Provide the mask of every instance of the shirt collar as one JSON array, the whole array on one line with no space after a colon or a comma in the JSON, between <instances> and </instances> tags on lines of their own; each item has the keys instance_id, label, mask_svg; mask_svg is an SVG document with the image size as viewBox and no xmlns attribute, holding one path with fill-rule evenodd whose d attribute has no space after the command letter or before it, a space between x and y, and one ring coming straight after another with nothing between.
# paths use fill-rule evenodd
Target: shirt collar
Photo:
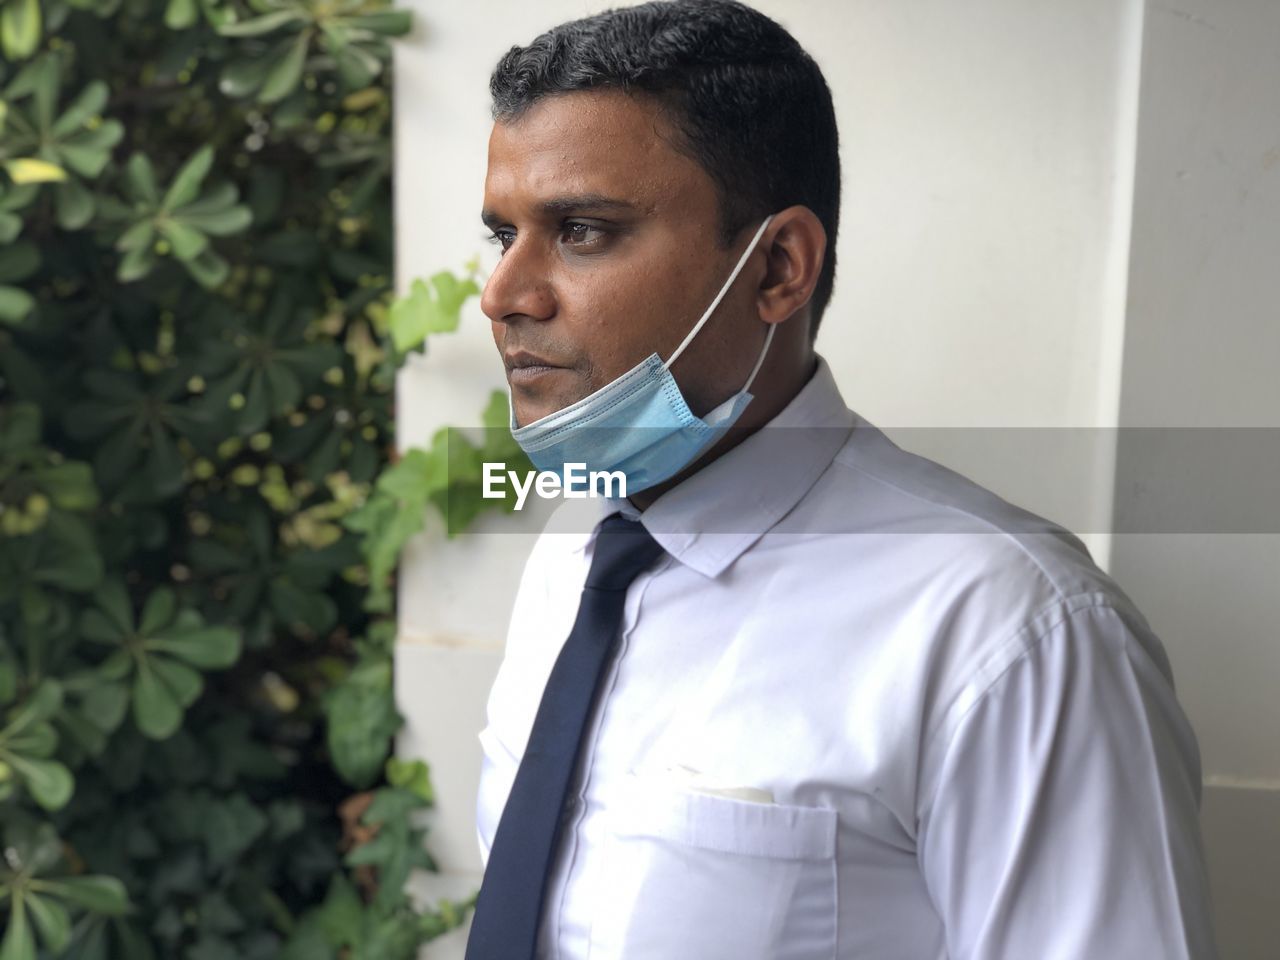
<instances>
[{"instance_id":1,"label":"shirt collar","mask_svg":"<svg viewBox=\"0 0 1280 960\"><path fill-rule=\"evenodd\" d=\"M846 407L827 362L819 355L815 373L789 404L762 428L663 495L641 513L625 498L594 499L600 518L616 512L638 519L669 555L705 576L716 577L797 505L830 464L852 430L856 416Z\"/></svg>"}]
</instances>

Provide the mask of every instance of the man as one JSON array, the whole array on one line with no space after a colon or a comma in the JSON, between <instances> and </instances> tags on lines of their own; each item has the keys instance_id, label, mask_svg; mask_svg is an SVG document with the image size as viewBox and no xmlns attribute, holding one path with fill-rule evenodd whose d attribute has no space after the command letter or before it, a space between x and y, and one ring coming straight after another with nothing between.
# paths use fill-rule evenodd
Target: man
<instances>
[{"instance_id":1,"label":"man","mask_svg":"<svg viewBox=\"0 0 1280 960\"><path fill-rule=\"evenodd\" d=\"M925 960L1199 960L1215 956L1198 828L1199 756L1160 644L1138 611L1071 535L930 462L902 451L847 408L812 341L833 287L839 194L837 136L830 94L817 66L779 25L737 2L650 3L565 24L504 56L491 79L495 113L482 217L504 251L481 299L508 372L514 435L540 468L577 461L626 474L628 499L609 499L584 527L562 524L535 545L517 599L505 658L490 697L478 815L486 869L467 957Z\"/></svg>"}]
</instances>

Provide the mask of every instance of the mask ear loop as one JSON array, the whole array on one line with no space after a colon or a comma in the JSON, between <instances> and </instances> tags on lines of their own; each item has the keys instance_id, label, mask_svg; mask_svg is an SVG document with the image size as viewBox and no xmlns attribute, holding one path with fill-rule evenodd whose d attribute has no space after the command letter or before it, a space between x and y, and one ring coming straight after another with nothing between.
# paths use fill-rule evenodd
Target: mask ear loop
<instances>
[{"instance_id":1,"label":"mask ear loop","mask_svg":"<svg viewBox=\"0 0 1280 960\"><path fill-rule=\"evenodd\" d=\"M770 323L765 342L754 367L741 391L743 393L747 393L762 366L766 356L772 339L778 325Z\"/></svg>"},{"instance_id":2,"label":"mask ear loop","mask_svg":"<svg viewBox=\"0 0 1280 960\"><path fill-rule=\"evenodd\" d=\"M751 242L744 251L729 277L707 310L663 365L664 369L669 370L674 363L705 324L728 291L746 263L767 226L774 217L771 213L761 224ZM770 324L769 338L771 338L775 325ZM763 352L757 363L757 372L763 359ZM754 379L756 370L752 372L751 379ZM767 338L765 349L769 346Z\"/></svg>"}]
</instances>

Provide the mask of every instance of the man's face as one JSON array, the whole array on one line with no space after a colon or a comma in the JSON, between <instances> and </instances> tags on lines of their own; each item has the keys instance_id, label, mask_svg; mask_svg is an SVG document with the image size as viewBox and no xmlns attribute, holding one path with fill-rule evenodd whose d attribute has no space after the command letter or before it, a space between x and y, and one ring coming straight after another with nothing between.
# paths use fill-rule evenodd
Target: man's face
<instances>
[{"instance_id":1,"label":"man's face","mask_svg":"<svg viewBox=\"0 0 1280 960\"><path fill-rule=\"evenodd\" d=\"M746 242L725 251L718 242L718 206L714 182L696 162L671 147L676 135L656 104L612 91L589 91L548 97L511 123L497 122L491 134L483 217L506 251L484 289L481 303L506 366L517 422L523 426L581 399L621 375L655 351L667 359L712 300ZM751 284L743 276L672 369L695 413L702 414L737 389L743 352L754 358L764 330L743 331L754 310Z\"/></svg>"}]
</instances>

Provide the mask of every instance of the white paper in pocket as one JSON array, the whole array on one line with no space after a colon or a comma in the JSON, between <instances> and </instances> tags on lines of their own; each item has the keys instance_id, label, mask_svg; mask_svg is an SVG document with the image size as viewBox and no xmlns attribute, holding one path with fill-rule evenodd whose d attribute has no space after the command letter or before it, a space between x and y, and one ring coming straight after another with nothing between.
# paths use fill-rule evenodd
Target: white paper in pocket
<instances>
[{"instance_id":1,"label":"white paper in pocket","mask_svg":"<svg viewBox=\"0 0 1280 960\"><path fill-rule=\"evenodd\" d=\"M746 785L738 785L683 765L675 765L666 769L665 776L673 785L705 794L756 803L771 804L775 802L773 794L769 789Z\"/></svg>"}]
</instances>

